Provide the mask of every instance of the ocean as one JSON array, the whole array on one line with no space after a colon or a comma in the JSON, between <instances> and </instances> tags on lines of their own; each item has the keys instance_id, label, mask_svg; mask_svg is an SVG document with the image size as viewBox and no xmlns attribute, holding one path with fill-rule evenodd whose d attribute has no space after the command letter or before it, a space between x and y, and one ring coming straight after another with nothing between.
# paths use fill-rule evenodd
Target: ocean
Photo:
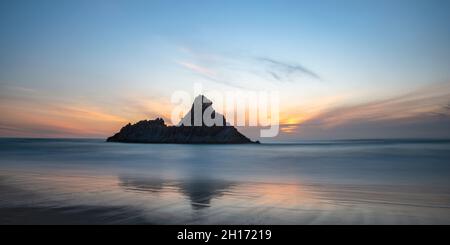
<instances>
[{"instance_id":1,"label":"ocean","mask_svg":"<svg viewBox=\"0 0 450 245\"><path fill-rule=\"evenodd\" d=\"M0 146L0 224L450 224L450 140L349 140L237 145L196 145L107 143L102 139L23 139L1 138Z\"/></svg>"}]
</instances>

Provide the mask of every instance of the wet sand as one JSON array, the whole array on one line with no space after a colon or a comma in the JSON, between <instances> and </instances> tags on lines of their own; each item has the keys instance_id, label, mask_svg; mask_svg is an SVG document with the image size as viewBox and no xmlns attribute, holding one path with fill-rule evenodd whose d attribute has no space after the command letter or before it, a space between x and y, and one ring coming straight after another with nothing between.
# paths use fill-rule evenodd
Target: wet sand
<instances>
[{"instance_id":1,"label":"wet sand","mask_svg":"<svg viewBox=\"0 0 450 245\"><path fill-rule=\"evenodd\" d=\"M312 184L303 185L299 184L251 182L227 182L216 180L200 180L166 181L138 176L95 176L75 173L62 177L62 173L46 174L45 173L14 173L14 178L1 178L0 195L4 198L0 203L0 224L7 224L447 224L450 220L448 195L444 197L439 190L413 189L409 187L375 186L360 186Z\"/></svg>"}]
</instances>

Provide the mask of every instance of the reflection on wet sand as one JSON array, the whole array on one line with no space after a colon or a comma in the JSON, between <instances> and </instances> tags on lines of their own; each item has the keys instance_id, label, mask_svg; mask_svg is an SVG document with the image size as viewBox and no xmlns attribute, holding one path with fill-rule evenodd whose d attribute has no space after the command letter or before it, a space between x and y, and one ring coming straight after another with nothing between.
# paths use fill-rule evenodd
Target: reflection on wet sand
<instances>
[{"instance_id":1,"label":"reflection on wet sand","mask_svg":"<svg viewBox=\"0 0 450 245\"><path fill-rule=\"evenodd\" d=\"M216 180L198 179L189 179L181 181L170 181L162 179L143 178L139 178L128 176L120 176L120 186L129 191L139 191L152 193L165 191L169 189L176 190L188 198L193 209L196 210L209 207L212 199L220 197L236 184L232 182Z\"/></svg>"},{"instance_id":2,"label":"reflection on wet sand","mask_svg":"<svg viewBox=\"0 0 450 245\"><path fill-rule=\"evenodd\" d=\"M0 203L1 213L12 215L22 212L29 218L36 214L32 220L28 219L25 223L38 223L43 214L52 214L53 220L41 220L44 223L71 223L64 217L79 217L73 223L128 223L161 223L165 224L188 223L266 223L274 221L272 215L283 217L281 210L295 211L298 206L313 201L297 184L285 184L227 181L218 179L196 178L187 178L174 180L141 176L121 174L117 176L109 175L94 175L90 173L71 171L35 171L31 172L15 171L4 172L0 179L0 195L5 198ZM3 216L2 223L21 222L12 216L7 222L7 216ZM257 221L253 216L261 218Z\"/></svg>"},{"instance_id":3,"label":"reflection on wet sand","mask_svg":"<svg viewBox=\"0 0 450 245\"><path fill-rule=\"evenodd\" d=\"M333 185L294 182L288 183L272 183L245 181L231 181L190 175L183 178L163 178L151 176L121 173L99 174L92 172L61 170L43 171L37 169L33 171L1 171L0 180L0 223L65 224L150 224L375 224L446 223L449 219L449 195L443 195L447 190L414 189L410 187L393 186Z\"/></svg>"},{"instance_id":4,"label":"reflection on wet sand","mask_svg":"<svg viewBox=\"0 0 450 245\"><path fill-rule=\"evenodd\" d=\"M161 179L145 178L133 176L120 176L120 186L127 191L156 193L160 192L175 191L189 198L193 211L211 206L211 201L216 200L215 205L223 205L232 206L238 203L248 202L252 206L282 207L287 208L294 208L314 201L310 195L297 184L283 184L271 183L249 182L235 182L212 179L186 179L178 181L173 181Z\"/></svg>"}]
</instances>

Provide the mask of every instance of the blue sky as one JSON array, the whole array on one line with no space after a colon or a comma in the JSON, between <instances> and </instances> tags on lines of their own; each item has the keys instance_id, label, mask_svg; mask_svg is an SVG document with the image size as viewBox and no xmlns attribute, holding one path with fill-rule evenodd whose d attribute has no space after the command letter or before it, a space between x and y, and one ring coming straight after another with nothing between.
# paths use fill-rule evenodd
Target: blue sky
<instances>
[{"instance_id":1,"label":"blue sky","mask_svg":"<svg viewBox=\"0 0 450 245\"><path fill-rule=\"evenodd\" d=\"M377 108L370 117L365 115L354 118L354 109L411 94L416 96L394 106L400 107L390 113L404 115L400 120L419 121L415 127L424 129L420 137L449 135L446 124L449 99L450 65L450 2L445 0L347 1L115 1L46 1L5 0L0 2L0 98L3 104L1 111L6 116L0 120L0 134L4 136L103 136L127 120L131 121L167 113L171 93L178 89L191 90L194 82L202 82L207 89L224 89L243 88L280 90L283 96L282 115L286 124L295 124L295 130L281 137L294 139L306 137L301 125L310 125L312 121L330 121L323 118L335 111L351 111L345 120L339 118L339 124L327 125L327 135L322 136L323 128L308 129L307 138L338 137L371 137L366 133L351 133L355 119L363 129L370 126L376 136L392 127L399 127L398 116L387 116L383 107ZM76 120L60 112L67 107L81 111ZM91 114L104 116L104 122L93 122L87 119ZM404 137L415 135L407 129L399 131L395 136ZM116 119L104 129L97 129L112 118ZM424 107L418 95L430 98ZM438 125L441 131L429 130L430 125ZM438 120L427 115L442 115ZM286 71L293 67L298 68L292 73ZM55 109L55 104L65 107Z\"/></svg>"}]
</instances>

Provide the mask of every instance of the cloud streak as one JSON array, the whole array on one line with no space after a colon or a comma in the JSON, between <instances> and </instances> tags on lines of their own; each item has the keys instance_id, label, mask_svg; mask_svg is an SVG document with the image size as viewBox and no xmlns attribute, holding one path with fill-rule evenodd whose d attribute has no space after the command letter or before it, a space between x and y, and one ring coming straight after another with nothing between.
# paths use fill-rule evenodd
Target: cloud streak
<instances>
[{"instance_id":1,"label":"cloud streak","mask_svg":"<svg viewBox=\"0 0 450 245\"><path fill-rule=\"evenodd\" d=\"M391 136L402 137L446 137L450 136L450 83L444 83L427 86L409 93L386 99L350 105L324 108L318 112L314 112L312 116L304 115L307 119L299 122L291 123L286 123L281 127L283 132L297 138L337 138L366 137L387 137Z\"/></svg>"},{"instance_id":2,"label":"cloud streak","mask_svg":"<svg viewBox=\"0 0 450 245\"><path fill-rule=\"evenodd\" d=\"M221 55L196 51L190 48L183 47L179 49L184 54L183 61L176 60L176 63L200 76L213 82L220 83L230 86L241 88L255 88L255 86L260 86L268 85L274 82L298 81L299 78L306 79L322 80L321 76L314 71L304 66L294 63L283 62L269 57L265 57L249 55L233 54Z\"/></svg>"},{"instance_id":3,"label":"cloud streak","mask_svg":"<svg viewBox=\"0 0 450 245\"><path fill-rule=\"evenodd\" d=\"M194 72L204 76L210 77L214 77L216 76L216 72L208 68L192 63L191 62L177 61L178 64Z\"/></svg>"},{"instance_id":4,"label":"cloud streak","mask_svg":"<svg viewBox=\"0 0 450 245\"><path fill-rule=\"evenodd\" d=\"M128 122L135 122L144 119L150 119L163 116L169 124L171 108L170 98L157 94L151 95L147 92L123 91L114 97L114 101L104 100L90 100L64 97L48 90L41 90L23 87L5 85L0 87L0 132L0 137L89 137L102 138L110 135L115 132Z\"/></svg>"},{"instance_id":5,"label":"cloud streak","mask_svg":"<svg viewBox=\"0 0 450 245\"><path fill-rule=\"evenodd\" d=\"M212 69L201 65L196 64L192 62L180 61L176 61L176 63L202 77L203 78L213 82L218 83L237 88L243 89L247 89L246 87L229 81L228 80L223 78L223 76L218 75L218 73Z\"/></svg>"},{"instance_id":6,"label":"cloud streak","mask_svg":"<svg viewBox=\"0 0 450 245\"><path fill-rule=\"evenodd\" d=\"M269 74L277 80L282 82L282 77L291 76L289 75L298 74L305 75L318 80L322 80L322 78L315 72L299 64L282 62L271 58L263 57L257 57L256 59L261 62L266 64L269 65Z\"/></svg>"},{"instance_id":7,"label":"cloud streak","mask_svg":"<svg viewBox=\"0 0 450 245\"><path fill-rule=\"evenodd\" d=\"M392 98L359 104L330 109L307 122L305 124L311 123L315 124L319 124L330 127L352 121L377 121L399 119L421 117L428 117L436 114L449 116L449 113L444 111L446 103L450 100L450 91L447 84L447 86L441 87L428 88Z\"/></svg>"}]
</instances>

